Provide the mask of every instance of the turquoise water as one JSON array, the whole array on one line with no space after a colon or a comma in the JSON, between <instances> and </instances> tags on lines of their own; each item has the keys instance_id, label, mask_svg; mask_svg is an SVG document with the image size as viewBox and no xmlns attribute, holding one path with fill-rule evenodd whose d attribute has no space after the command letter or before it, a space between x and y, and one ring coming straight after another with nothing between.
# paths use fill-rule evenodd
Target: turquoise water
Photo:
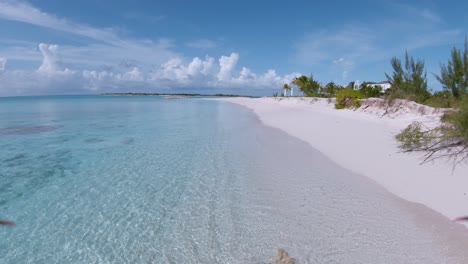
<instances>
[{"instance_id":1,"label":"turquoise water","mask_svg":"<svg viewBox=\"0 0 468 264\"><path fill-rule=\"evenodd\" d=\"M422 226L401 202L373 183L340 167L302 142L279 131L263 126L251 112L238 106L222 102L194 99L167 99L156 97L116 97L83 96L67 97L0 98L0 219L16 220L16 227L0 227L0 263L269 263L281 246L304 263L464 263L441 238Z\"/></svg>"},{"instance_id":2,"label":"turquoise water","mask_svg":"<svg viewBox=\"0 0 468 264\"><path fill-rule=\"evenodd\" d=\"M16 228L0 230L0 263L16 263L117 262L146 263L162 256L178 259L174 252L181 250L193 251L178 256L203 255L197 248L199 241L209 237L211 247L222 247L214 241L216 229L206 230L204 221L213 221L205 217L213 214L214 206L224 201L211 191L215 186L230 196L230 203L236 203L237 176L244 173L239 150L248 115L237 107L222 103L200 100L172 100L153 97L46 97L42 98L12 98L0 99L0 162L0 218L16 220ZM182 239L192 243L191 248L181 249ZM190 221L193 225L185 226Z\"/></svg>"}]
</instances>

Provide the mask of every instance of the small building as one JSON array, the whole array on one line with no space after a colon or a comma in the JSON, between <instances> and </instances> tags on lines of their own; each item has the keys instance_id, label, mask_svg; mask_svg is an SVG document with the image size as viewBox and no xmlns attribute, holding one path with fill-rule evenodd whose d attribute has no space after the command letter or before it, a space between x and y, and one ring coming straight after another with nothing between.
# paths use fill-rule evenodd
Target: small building
<instances>
[{"instance_id":1,"label":"small building","mask_svg":"<svg viewBox=\"0 0 468 264\"><path fill-rule=\"evenodd\" d=\"M375 86L380 86L382 90L382 93L384 93L387 89L391 88L391 84L387 81L382 81L380 82L365 82L367 85L377 87ZM361 85L362 85L359 81L355 81L354 85L354 89L356 90L360 89Z\"/></svg>"},{"instance_id":2,"label":"small building","mask_svg":"<svg viewBox=\"0 0 468 264\"><path fill-rule=\"evenodd\" d=\"M388 89L391 88L391 84L387 81L384 81L375 83L371 82L367 83L367 84L375 87L376 86L380 86L382 88L382 92L384 92Z\"/></svg>"}]
</instances>

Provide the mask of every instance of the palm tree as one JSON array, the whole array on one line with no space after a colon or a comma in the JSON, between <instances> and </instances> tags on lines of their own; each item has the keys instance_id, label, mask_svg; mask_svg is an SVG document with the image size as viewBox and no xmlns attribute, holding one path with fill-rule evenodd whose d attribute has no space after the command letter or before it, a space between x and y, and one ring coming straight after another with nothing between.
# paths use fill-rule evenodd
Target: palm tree
<instances>
[{"instance_id":1,"label":"palm tree","mask_svg":"<svg viewBox=\"0 0 468 264\"><path fill-rule=\"evenodd\" d=\"M304 89L310 82L310 81L309 77L308 77L304 75L297 77L290 83L298 86L299 91L303 92L304 94Z\"/></svg>"},{"instance_id":2,"label":"palm tree","mask_svg":"<svg viewBox=\"0 0 468 264\"><path fill-rule=\"evenodd\" d=\"M287 90L291 90L291 86L287 85L289 84L284 84L282 90L283 88L283 92L284 96L287 96Z\"/></svg>"},{"instance_id":3,"label":"palm tree","mask_svg":"<svg viewBox=\"0 0 468 264\"><path fill-rule=\"evenodd\" d=\"M297 77L291 83L299 87L299 89L304 95L309 96L313 96L318 94L321 88L321 84L316 80L314 79L312 75L310 77L304 75Z\"/></svg>"}]
</instances>

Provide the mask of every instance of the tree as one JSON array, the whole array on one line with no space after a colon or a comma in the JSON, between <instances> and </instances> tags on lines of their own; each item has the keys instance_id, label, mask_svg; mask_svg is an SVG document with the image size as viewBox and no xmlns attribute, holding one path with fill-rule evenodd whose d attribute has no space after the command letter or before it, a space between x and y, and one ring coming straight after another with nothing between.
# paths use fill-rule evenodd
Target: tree
<instances>
[{"instance_id":1,"label":"tree","mask_svg":"<svg viewBox=\"0 0 468 264\"><path fill-rule=\"evenodd\" d=\"M304 88L305 87L306 87L310 81L309 77L303 75L298 77L297 77L290 83L297 86L298 86L299 91L303 92L305 95Z\"/></svg>"},{"instance_id":2,"label":"tree","mask_svg":"<svg viewBox=\"0 0 468 264\"><path fill-rule=\"evenodd\" d=\"M317 95L321 86L320 83L313 79L313 76L308 77L304 75L297 77L292 81L292 84L296 85L299 87L299 91L303 92L306 96L312 96Z\"/></svg>"},{"instance_id":3,"label":"tree","mask_svg":"<svg viewBox=\"0 0 468 264\"><path fill-rule=\"evenodd\" d=\"M291 86L287 84L284 84L282 90L283 88L283 92L284 96L287 96L287 90L291 90Z\"/></svg>"},{"instance_id":4,"label":"tree","mask_svg":"<svg viewBox=\"0 0 468 264\"><path fill-rule=\"evenodd\" d=\"M379 97L382 92L382 87L378 85L372 85L366 82L363 82L360 87L359 91L366 97L368 98L371 97Z\"/></svg>"},{"instance_id":5,"label":"tree","mask_svg":"<svg viewBox=\"0 0 468 264\"><path fill-rule=\"evenodd\" d=\"M408 55L408 51L405 54L405 66L403 70L401 60L395 57L391 58L391 63L393 70L393 75L385 74L391 85L391 89L390 96L394 98L402 98L416 101L417 102L423 102L430 97L430 93L427 88L427 82L426 73L424 69L425 65L424 61L419 59L415 61L413 57Z\"/></svg>"},{"instance_id":6,"label":"tree","mask_svg":"<svg viewBox=\"0 0 468 264\"><path fill-rule=\"evenodd\" d=\"M321 89L322 94L326 97L332 97L336 96L336 95L340 90L345 89L341 86L337 85L333 82L329 82L329 83L325 85L326 86Z\"/></svg>"},{"instance_id":7,"label":"tree","mask_svg":"<svg viewBox=\"0 0 468 264\"><path fill-rule=\"evenodd\" d=\"M355 83L356 82L352 81L351 82L350 81L346 87L348 89L353 89L354 91L355 87Z\"/></svg>"},{"instance_id":8,"label":"tree","mask_svg":"<svg viewBox=\"0 0 468 264\"><path fill-rule=\"evenodd\" d=\"M465 38L465 45L463 54L461 50L454 47L451 52L451 59L449 59L447 65L441 64L441 75L435 75L436 79L443 85L443 88L449 90L456 99L459 99L463 96L468 94L468 40Z\"/></svg>"}]
</instances>

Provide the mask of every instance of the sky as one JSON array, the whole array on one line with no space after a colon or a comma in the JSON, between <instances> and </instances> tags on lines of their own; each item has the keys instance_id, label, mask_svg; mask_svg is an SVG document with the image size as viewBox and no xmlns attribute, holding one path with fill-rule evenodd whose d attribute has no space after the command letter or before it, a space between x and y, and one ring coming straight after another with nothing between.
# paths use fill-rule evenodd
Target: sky
<instances>
[{"instance_id":1,"label":"sky","mask_svg":"<svg viewBox=\"0 0 468 264\"><path fill-rule=\"evenodd\" d=\"M352 81L384 81L386 73L391 73L390 59L394 56L403 58L406 49L413 57L425 60L429 87L434 91L442 89L434 77L440 70L440 63L447 63L452 47L463 48L465 38L468 34L468 1L394 1L386 0L362 1L273 1L249 0L228 1L210 0L186 1L85 0L77 1L49 0L0 0L0 96L76 94L96 94L106 92L180 92L227 93L267 95L280 91L283 84L302 74L312 75L324 84L331 81L344 85Z\"/></svg>"}]
</instances>

